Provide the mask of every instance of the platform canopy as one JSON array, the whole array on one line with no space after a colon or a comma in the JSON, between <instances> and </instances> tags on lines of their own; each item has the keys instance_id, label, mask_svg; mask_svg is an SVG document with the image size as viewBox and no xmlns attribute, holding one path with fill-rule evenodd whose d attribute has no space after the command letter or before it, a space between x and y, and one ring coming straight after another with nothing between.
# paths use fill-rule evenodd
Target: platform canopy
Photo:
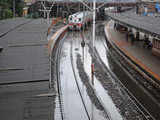
<instances>
[{"instance_id":1,"label":"platform canopy","mask_svg":"<svg viewBox=\"0 0 160 120\"><path fill-rule=\"evenodd\" d=\"M138 30L156 37L160 38L160 19L159 17L149 16L144 16L135 14L135 12L127 12L123 13L116 13L118 14L112 13L108 13L108 16L112 19L123 25L134 28Z\"/></svg>"}]
</instances>

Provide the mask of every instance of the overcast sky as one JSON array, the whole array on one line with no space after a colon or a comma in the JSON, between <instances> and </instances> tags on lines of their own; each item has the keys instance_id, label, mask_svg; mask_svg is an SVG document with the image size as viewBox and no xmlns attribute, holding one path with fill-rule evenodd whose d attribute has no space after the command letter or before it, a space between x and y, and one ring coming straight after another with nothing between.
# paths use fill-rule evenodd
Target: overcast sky
<instances>
[{"instance_id":1,"label":"overcast sky","mask_svg":"<svg viewBox=\"0 0 160 120\"><path fill-rule=\"evenodd\" d=\"M127 2L136 1L134 0L95 0L98 1L106 1L107 2L108 1L109 2L111 1L116 2L114 1L118 2L116 1L121 2ZM91 1L93 0L89 0L87 1Z\"/></svg>"}]
</instances>

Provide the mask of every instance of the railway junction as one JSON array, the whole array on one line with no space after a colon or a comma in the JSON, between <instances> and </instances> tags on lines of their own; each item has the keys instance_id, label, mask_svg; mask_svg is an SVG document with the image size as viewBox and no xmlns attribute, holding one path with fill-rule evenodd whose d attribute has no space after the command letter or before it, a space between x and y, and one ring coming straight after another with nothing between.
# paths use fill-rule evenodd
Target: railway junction
<instances>
[{"instance_id":1,"label":"railway junction","mask_svg":"<svg viewBox=\"0 0 160 120\"><path fill-rule=\"evenodd\" d=\"M68 2L61 2L53 3L42 0L38 0L35 6L41 4L39 11L44 18L39 18L35 19L29 18L15 18L0 21L0 47L1 45L0 57L0 117L4 120L76 120L159 120L160 103L159 100L159 71L158 67L159 62L159 58L154 56L152 49L143 48L143 41L134 41L133 45L130 36L126 41L126 31L120 30L126 28L132 31L132 34L138 31L140 35L145 34L157 39L159 38L158 27L159 23L155 21L160 18L149 18L145 16L141 16L129 11L122 13L108 13L106 16L103 11L102 13L105 19L101 20L97 19L95 26L91 23L91 25L85 25L85 29L77 30L68 30L69 25L66 21L65 15L61 13L71 14L78 11L84 4ZM134 6L138 3L118 3L107 3L105 7L110 6ZM80 7L76 9L67 9L67 5L72 6L79 5ZM95 28L95 37L94 42L92 36ZM96 6L101 6L103 3L97 3ZM85 4L93 6L90 2ZM82 10L89 10L86 8L82 7ZM52 12L57 14L52 16ZM119 30L117 26L122 26ZM65 10L73 11L71 13ZM62 18L58 17L62 14ZM50 19L51 16L55 18Z\"/></svg>"}]
</instances>

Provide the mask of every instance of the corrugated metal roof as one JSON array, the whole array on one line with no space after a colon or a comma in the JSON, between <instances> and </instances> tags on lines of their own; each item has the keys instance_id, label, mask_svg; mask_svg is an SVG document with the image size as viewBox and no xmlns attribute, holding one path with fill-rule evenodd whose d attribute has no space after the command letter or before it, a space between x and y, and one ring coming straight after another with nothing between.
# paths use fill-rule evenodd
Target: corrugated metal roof
<instances>
[{"instance_id":1,"label":"corrugated metal roof","mask_svg":"<svg viewBox=\"0 0 160 120\"><path fill-rule=\"evenodd\" d=\"M109 16L113 19L120 22L121 23L126 25L129 26L133 27L147 33L151 34L155 36L155 35L160 36L160 19L159 17L157 18L153 16L146 16L138 15L132 12L127 12L125 13L116 13L118 14L112 13L108 13L108 17Z\"/></svg>"},{"instance_id":2,"label":"corrugated metal roof","mask_svg":"<svg viewBox=\"0 0 160 120\"><path fill-rule=\"evenodd\" d=\"M4 49L2 53L0 53L0 84L8 83L21 82L36 81L40 81L49 80L49 60L48 51L46 46L48 42L47 39L46 34L47 28L47 24L43 22L40 21L42 20L33 20L33 21L13 30L13 31L8 33L7 35L0 38L0 45L4 47ZM1 26L8 26L7 30L9 26L6 24L2 24ZM16 21L20 21L20 19ZM14 24L15 20L14 22L11 24Z\"/></svg>"}]
</instances>

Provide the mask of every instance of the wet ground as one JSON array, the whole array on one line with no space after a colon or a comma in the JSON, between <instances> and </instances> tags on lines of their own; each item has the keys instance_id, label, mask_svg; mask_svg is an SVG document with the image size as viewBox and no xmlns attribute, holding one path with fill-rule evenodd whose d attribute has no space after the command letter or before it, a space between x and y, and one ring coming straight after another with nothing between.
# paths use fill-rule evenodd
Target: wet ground
<instances>
[{"instance_id":1,"label":"wet ground","mask_svg":"<svg viewBox=\"0 0 160 120\"><path fill-rule=\"evenodd\" d=\"M61 79L62 88L63 100L64 104L65 118L72 120L77 119L85 119L83 120L90 119L106 119L102 110L103 109L99 102L98 101L89 83L89 78L87 78L88 76L86 75L86 83L83 78L83 81L81 81L81 78L84 77L83 71L79 71L79 69L77 69L76 63L82 61L76 61L75 57L78 58L72 53L77 52L78 48L74 45L76 44L73 37L71 36L74 35L69 33L68 37L67 37L66 41L63 46L62 56L60 65ZM82 64L77 64L80 65ZM84 66L79 66L82 67Z\"/></svg>"},{"instance_id":2,"label":"wet ground","mask_svg":"<svg viewBox=\"0 0 160 120\"><path fill-rule=\"evenodd\" d=\"M0 30L0 37L2 37L8 33L12 31L16 28L21 26L24 25L24 24L29 22L33 20L30 19L20 18L12 18L14 19L1 20L0 23L0 27L1 25Z\"/></svg>"},{"instance_id":3,"label":"wet ground","mask_svg":"<svg viewBox=\"0 0 160 120\"><path fill-rule=\"evenodd\" d=\"M133 94L136 99L134 100L138 101L144 110L144 113L149 113L148 115L146 114L147 119L149 115L152 119L158 119L160 118L159 109L160 109L159 102L159 87L157 80L154 78L157 78L154 74L152 69L153 67L154 69L158 69L160 68L156 66L159 64L156 64L155 59L157 62L157 58L151 54L151 49L147 49L143 47L143 42L135 42L134 44L130 44L130 42L125 41L125 38L123 33L116 31L113 28L113 24L109 24L111 25L109 27L107 23L107 26L105 30L106 36L109 38L106 41L108 45L110 50L109 53L110 53L109 57L112 64L112 71L118 76L121 81L129 91ZM124 49L128 47L130 49ZM152 72L151 74L150 76L150 72ZM152 66L152 68L151 68L151 67L148 66ZM115 45L112 44L116 43L115 44ZM109 31L112 30L111 32ZM145 63L148 62L150 63ZM154 63L155 65L152 64ZM122 79L125 78L127 79Z\"/></svg>"},{"instance_id":4,"label":"wet ground","mask_svg":"<svg viewBox=\"0 0 160 120\"><path fill-rule=\"evenodd\" d=\"M92 33L90 27L89 29L81 33L77 31L73 31L69 32L65 40L61 54L60 69L61 82L64 106L65 117L68 119L79 119L83 118L84 119L107 119L120 120L124 119L131 120L140 120L145 119L142 114L140 110L134 103L129 96L125 91L122 85L111 75L109 71L110 67L108 60L107 54L108 49L103 35L101 32L97 32L94 53L91 46L92 44ZM95 74L93 77L91 74L91 65L92 61L95 65ZM84 48L81 46L82 38L84 38L85 44Z\"/></svg>"}]
</instances>

